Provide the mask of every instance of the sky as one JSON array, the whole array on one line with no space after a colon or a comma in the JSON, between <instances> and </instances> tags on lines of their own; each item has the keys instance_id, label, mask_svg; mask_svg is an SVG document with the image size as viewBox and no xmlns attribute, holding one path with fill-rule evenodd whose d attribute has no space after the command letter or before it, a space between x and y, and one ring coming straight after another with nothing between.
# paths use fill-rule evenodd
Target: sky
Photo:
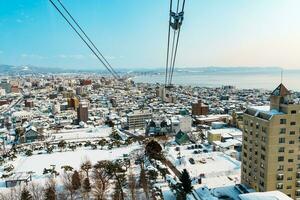
<instances>
[{"instance_id":1,"label":"sky","mask_svg":"<svg viewBox=\"0 0 300 200\"><path fill-rule=\"evenodd\" d=\"M281 67L289 69L300 69L300 0L186 0L185 17L180 39L176 67L191 67L224 66L229 67L242 66ZM133 67L138 68L165 67L167 41L169 0L61 0L65 5L115 69ZM31 65L43 67L82 68L103 67L57 12L48 0L0 0L0 64L23 65Z\"/></svg>"}]
</instances>

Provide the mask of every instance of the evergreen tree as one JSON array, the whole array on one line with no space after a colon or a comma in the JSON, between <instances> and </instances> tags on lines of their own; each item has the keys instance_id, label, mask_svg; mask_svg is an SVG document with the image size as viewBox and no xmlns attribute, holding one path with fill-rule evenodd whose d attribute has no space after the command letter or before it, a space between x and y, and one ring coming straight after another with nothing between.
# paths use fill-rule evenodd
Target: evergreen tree
<instances>
[{"instance_id":1,"label":"evergreen tree","mask_svg":"<svg viewBox=\"0 0 300 200\"><path fill-rule=\"evenodd\" d=\"M76 190L80 188L81 186L81 182L80 177L78 171L75 170L72 176L72 185L74 190Z\"/></svg>"},{"instance_id":2,"label":"evergreen tree","mask_svg":"<svg viewBox=\"0 0 300 200\"><path fill-rule=\"evenodd\" d=\"M91 190L91 186L89 178L85 178L83 182L83 189L85 193L89 193Z\"/></svg>"},{"instance_id":3,"label":"evergreen tree","mask_svg":"<svg viewBox=\"0 0 300 200\"><path fill-rule=\"evenodd\" d=\"M191 179L189 174L187 170L185 169L184 169L180 177L180 181L181 181L184 192L187 194L191 192L193 188Z\"/></svg>"},{"instance_id":4,"label":"evergreen tree","mask_svg":"<svg viewBox=\"0 0 300 200\"><path fill-rule=\"evenodd\" d=\"M162 148L159 143L153 140L151 140L151 141L147 143L145 150L146 155L147 155L151 158L160 160L162 156L161 150L162 152Z\"/></svg>"},{"instance_id":5,"label":"evergreen tree","mask_svg":"<svg viewBox=\"0 0 300 200\"><path fill-rule=\"evenodd\" d=\"M28 190L24 187L22 190L21 195L21 200L32 200L33 199L32 196Z\"/></svg>"}]
</instances>

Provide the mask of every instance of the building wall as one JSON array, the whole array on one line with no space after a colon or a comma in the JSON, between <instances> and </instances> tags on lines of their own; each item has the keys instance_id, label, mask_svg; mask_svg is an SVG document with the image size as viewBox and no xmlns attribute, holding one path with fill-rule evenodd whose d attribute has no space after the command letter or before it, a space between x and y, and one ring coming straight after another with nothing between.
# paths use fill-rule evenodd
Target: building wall
<instances>
[{"instance_id":1,"label":"building wall","mask_svg":"<svg viewBox=\"0 0 300 200\"><path fill-rule=\"evenodd\" d=\"M296 191L300 189L300 183L297 187L297 181L300 181L300 175L297 179L297 173L300 172L300 163L298 159L299 145L300 117L300 109L299 105L287 105L280 109L288 113L284 114L274 115L268 121L257 117L246 114L244 114L243 148L242 153L242 183L243 183L252 187L258 191L264 191L279 190L295 199L300 198L300 194L296 197ZM281 119L285 119L286 123L284 124L280 123ZM293 110L297 111L293 114L292 114Z\"/></svg>"}]
</instances>

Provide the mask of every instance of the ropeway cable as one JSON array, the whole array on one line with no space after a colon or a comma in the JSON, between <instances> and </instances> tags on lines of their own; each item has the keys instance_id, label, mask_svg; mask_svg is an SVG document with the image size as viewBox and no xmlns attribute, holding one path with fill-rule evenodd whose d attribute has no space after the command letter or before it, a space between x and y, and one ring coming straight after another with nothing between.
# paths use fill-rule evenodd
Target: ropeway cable
<instances>
[{"instance_id":1,"label":"ropeway cable","mask_svg":"<svg viewBox=\"0 0 300 200\"><path fill-rule=\"evenodd\" d=\"M52 0L49 0L54 7L60 14L70 26L77 34L80 38L92 52L104 66L113 76L114 78L118 79L119 77L118 75L114 73L113 69L110 69L107 65L99 56L92 47L88 43L79 32L72 24L62 12ZM103 56L102 53L101 55Z\"/></svg>"}]
</instances>

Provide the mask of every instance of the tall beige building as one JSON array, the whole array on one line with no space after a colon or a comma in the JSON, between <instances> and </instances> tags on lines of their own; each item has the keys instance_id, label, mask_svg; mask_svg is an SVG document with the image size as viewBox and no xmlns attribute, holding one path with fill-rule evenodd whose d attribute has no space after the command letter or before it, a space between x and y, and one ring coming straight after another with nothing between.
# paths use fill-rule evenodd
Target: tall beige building
<instances>
[{"instance_id":1,"label":"tall beige building","mask_svg":"<svg viewBox=\"0 0 300 200\"><path fill-rule=\"evenodd\" d=\"M242 168L241 177L242 183L251 187L258 191L266 191L279 190L283 192L294 199L300 199L300 156L299 152L300 144L300 104L297 104L292 101L290 93L283 84L280 84L272 93L270 97L270 107L261 107L249 108L245 111L244 116L243 146L242 155Z\"/></svg>"}]
</instances>

